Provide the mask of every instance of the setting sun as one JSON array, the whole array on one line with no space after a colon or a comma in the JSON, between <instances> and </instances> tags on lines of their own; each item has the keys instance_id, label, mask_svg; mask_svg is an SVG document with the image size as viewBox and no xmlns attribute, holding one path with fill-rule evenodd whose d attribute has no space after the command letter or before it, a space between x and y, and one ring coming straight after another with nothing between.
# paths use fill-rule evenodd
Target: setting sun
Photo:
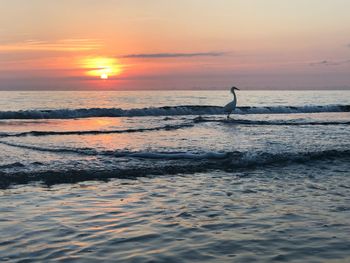
<instances>
[{"instance_id":1,"label":"setting sun","mask_svg":"<svg viewBox=\"0 0 350 263\"><path fill-rule=\"evenodd\" d=\"M122 66L117 59L113 58L103 57L95 57L91 58L87 58L83 60L82 65L86 70L86 74L89 76L98 77L105 80L111 77L120 75L122 71Z\"/></svg>"},{"instance_id":2,"label":"setting sun","mask_svg":"<svg viewBox=\"0 0 350 263\"><path fill-rule=\"evenodd\" d=\"M350 262L350 4L350 0L88 0L0 0L0 262L116 262L261 262Z\"/></svg>"},{"instance_id":3,"label":"setting sun","mask_svg":"<svg viewBox=\"0 0 350 263\"><path fill-rule=\"evenodd\" d=\"M102 79L108 79L108 74L106 73L102 73L100 77Z\"/></svg>"}]
</instances>

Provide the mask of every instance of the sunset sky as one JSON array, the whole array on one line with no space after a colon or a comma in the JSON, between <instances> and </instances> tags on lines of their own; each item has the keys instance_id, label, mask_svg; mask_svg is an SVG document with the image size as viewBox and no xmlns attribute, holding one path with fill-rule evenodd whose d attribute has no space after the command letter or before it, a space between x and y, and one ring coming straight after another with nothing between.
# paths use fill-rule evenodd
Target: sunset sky
<instances>
[{"instance_id":1,"label":"sunset sky","mask_svg":"<svg viewBox=\"0 0 350 263\"><path fill-rule=\"evenodd\" d=\"M350 0L159 0L0 0L0 90L26 90L57 89L61 90L90 89L158 89L225 88L234 84L244 88L325 89L350 88Z\"/></svg>"}]
</instances>

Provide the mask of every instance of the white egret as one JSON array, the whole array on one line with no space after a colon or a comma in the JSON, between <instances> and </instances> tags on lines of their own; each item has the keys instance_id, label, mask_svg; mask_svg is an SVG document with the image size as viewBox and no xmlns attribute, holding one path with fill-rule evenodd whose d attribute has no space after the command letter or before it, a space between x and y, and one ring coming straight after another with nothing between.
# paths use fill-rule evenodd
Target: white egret
<instances>
[{"instance_id":1,"label":"white egret","mask_svg":"<svg viewBox=\"0 0 350 263\"><path fill-rule=\"evenodd\" d=\"M233 95L234 96L233 101L232 101L225 106L224 107L224 112L228 114L227 117L228 120L230 118L230 114L235 110L237 102L237 98L235 92L235 90L239 90L238 88L234 87L232 87L231 90L231 92Z\"/></svg>"}]
</instances>

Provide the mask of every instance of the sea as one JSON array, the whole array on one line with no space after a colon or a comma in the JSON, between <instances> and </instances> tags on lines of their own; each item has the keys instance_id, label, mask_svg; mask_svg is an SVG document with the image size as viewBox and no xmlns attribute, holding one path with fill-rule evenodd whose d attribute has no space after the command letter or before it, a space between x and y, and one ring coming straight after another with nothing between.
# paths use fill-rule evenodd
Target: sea
<instances>
[{"instance_id":1,"label":"sea","mask_svg":"<svg viewBox=\"0 0 350 263\"><path fill-rule=\"evenodd\" d=\"M222 107L233 99L229 90L195 91L0 91L0 262L259 262L350 262L350 91L293 91L243 90L237 91L237 108L228 119Z\"/></svg>"}]
</instances>

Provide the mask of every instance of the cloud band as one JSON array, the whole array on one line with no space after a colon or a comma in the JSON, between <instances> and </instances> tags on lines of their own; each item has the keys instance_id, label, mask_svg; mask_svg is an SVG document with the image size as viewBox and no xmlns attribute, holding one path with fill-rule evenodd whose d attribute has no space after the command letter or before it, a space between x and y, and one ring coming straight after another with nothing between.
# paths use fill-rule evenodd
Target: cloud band
<instances>
[{"instance_id":1,"label":"cloud band","mask_svg":"<svg viewBox=\"0 0 350 263\"><path fill-rule=\"evenodd\" d=\"M124 58L177 58L196 57L214 57L221 56L225 54L225 52L198 52L194 53L148 53L134 54L130 54L122 56Z\"/></svg>"}]
</instances>

